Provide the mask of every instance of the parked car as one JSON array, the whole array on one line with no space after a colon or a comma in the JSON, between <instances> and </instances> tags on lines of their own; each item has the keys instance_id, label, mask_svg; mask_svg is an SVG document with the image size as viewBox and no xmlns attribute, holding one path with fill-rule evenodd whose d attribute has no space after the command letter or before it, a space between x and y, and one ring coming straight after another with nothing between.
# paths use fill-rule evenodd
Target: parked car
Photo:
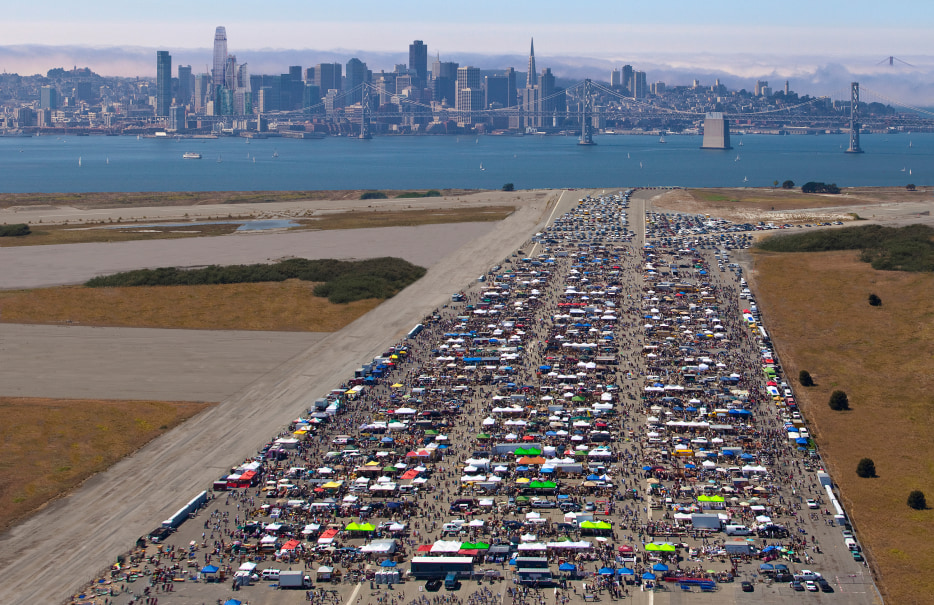
<instances>
[{"instance_id":1,"label":"parked car","mask_svg":"<svg viewBox=\"0 0 934 605\"><path fill-rule=\"evenodd\" d=\"M741 581L741 587L743 592L754 592L754 586L751 582L747 581L743 581L742 583Z\"/></svg>"},{"instance_id":2,"label":"parked car","mask_svg":"<svg viewBox=\"0 0 934 605\"><path fill-rule=\"evenodd\" d=\"M794 580L789 584L792 589L796 591L804 591L804 587L802 583L798 580Z\"/></svg>"},{"instance_id":3,"label":"parked car","mask_svg":"<svg viewBox=\"0 0 934 605\"><path fill-rule=\"evenodd\" d=\"M805 583L805 587L807 591L812 592L818 592L819 589L814 581L806 581Z\"/></svg>"}]
</instances>

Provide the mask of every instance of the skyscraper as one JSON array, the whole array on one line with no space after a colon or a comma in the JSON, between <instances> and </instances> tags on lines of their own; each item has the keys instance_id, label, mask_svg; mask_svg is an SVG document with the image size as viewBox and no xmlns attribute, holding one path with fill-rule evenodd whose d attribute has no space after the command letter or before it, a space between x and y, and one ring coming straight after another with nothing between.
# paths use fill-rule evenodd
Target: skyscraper
<instances>
[{"instance_id":1,"label":"skyscraper","mask_svg":"<svg viewBox=\"0 0 934 605\"><path fill-rule=\"evenodd\" d=\"M481 77L479 68L470 66L458 67L457 74L456 108L459 111L469 112L481 110L484 101L481 89ZM469 114L463 117L465 122L472 120Z\"/></svg>"},{"instance_id":2,"label":"skyscraper","mask_svg":"<svg viewBox=\"0 0 934 605\"><path fill-rule=\"evenodd\" d=\"M347 86L350 96L349 103L353 104L362 102L364 91L362 86L367 80L367 65L358 58L351 58L346 65L346 80Z\"/></svg>"},{"instance_id":3,"label":"skyscraper","mask_svg":"<svg viewBox=\"0 0 934 605\"><path fill-rule=\"evenodd\" d=\"M156 83L157 87L156 102L156 116L163 116L167 117L172 103L172 96L171 81L172 77L171 66L171 57L168 51L157 51L157 72Z\"/></svg>"},{"instance_id":4,"label":"skyscraper","mask_svg":"<svg viewBox=\"0 0 934 605\"><path fill-rule=\"evenodd\" d=\"M225 83L225 71L227 60L227 44L226 31L224 26L217 26L214 41L213 68L212 74L213 76L213 83L215 87L223 87Z\"/></svg>"},{"instance_id":5,"label":"skyscraper","mask_svg":"<svg viewBox=\"0 0 934 605\"><path fill-rule=\"evenodd\" d=\"M428 74L427 53L427 46L420 40L415 40L409 47L409 59L408 68L415 71L415 74L419 81L419 84L423 86L427 83Z\"/></svg>"},{"instance_id":6,"label":"skyscraper","mask_svg":"<svg viewBox=\"0 0 934 605\"><path fill-rule=\"evenodd\" d=\"M530 47L530 52L528 68L527 81L527 88L531 88L537 84L537 76L535 64L534 47L534 39L532 39Z\"/></svg>"},{"instance_id":7,"label":"skyscraper","mask_svg":"<svg viewBox=\"0 0 934 605\"><path fill-rule=\"evenodd\" d=\"M631 65L624 65L622 69L621 86L627 90L630 97L633 96L633 91L634 87L633 80L633 75L634 71Z\"/></svg>"},{"instance_id":8,"label":"skyscraper","mask_svg":"<svg viewBox=\"0 0 934 605\"><path fill-rule=\"evenodd\" d=\"M325 64L319 64L315 67L314 78L314 84L319 87L322 96L326 95L328 90L341 90L342 70L342 65L339 63L327 63Z\"/></svg>"},{"instance_id":9,"label":"skyscraper","mask_svg":"<svg viewBox=\"0 0 934 605\"><path fill-rule=\"evenodd\" d=\"M187 106L191 103L194 80L192 74L192 69L190 65L186 66L178 65L178 90L175 102L179 105Z\"/></svg>"}]
</instances>

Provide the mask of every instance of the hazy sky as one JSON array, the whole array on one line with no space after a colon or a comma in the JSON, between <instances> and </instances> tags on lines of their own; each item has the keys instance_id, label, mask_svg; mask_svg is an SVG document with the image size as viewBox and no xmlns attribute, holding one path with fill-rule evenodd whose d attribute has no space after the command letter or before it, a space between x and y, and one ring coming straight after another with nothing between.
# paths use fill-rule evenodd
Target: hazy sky
<instances>
[{"instance_id":1,"label":"hazy sky","mask_svg":"<svg viewBox=\"0 0 934 605\"><path fill-rule=\"evenodd\" d=\"M231 53L259 48L397 50L415 39L424 39L431 51L513 53L523 50L532 35L541 54L571 54L610 57L650 53L715 53L822 54L844 57L851 54L914 55L926 53L934 16L934 4L928 0L897 0L879 4L878 0L781 0L777 2L718 0L646 0L532 1L474 0L466 4L401 0L358 0L351 2L310 2L306 0L253 0L128 2L124 0L96 0L92 3L48 0L40 5L20 2L4 6L2 45L28 44L110 46L128 45L173 48L210 47L216 25L226 25Z\"/></svg>"}]
</instances>

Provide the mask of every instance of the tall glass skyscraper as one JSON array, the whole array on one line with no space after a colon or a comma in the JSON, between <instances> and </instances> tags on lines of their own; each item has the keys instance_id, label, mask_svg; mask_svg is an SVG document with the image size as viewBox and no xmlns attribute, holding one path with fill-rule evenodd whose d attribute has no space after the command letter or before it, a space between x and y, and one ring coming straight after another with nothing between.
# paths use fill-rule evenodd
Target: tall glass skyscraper
<instances>
[{"instance_id":1,"label":"tall glass skyscraper","mask_svg":"<svg viewBox=\"0 0 934 605\"><path fill-rule=\"evenodd\" d=\"M172 78L171 63L171 57L168 51L157 51L157 73L156 82L157 86L156 103L156 116L168 116L172 100L172 91L171 82Z\"/></svg>"},{"instance_id":2,"label":"tall glass skyscraper","mask_svg":"<svg viewBox=\"0 0 934 605\"><path fill-rule=\"evenodd\" d=\"M217 26L214 41L213 68L213 83L215 87L223 87L225 84L225 78L227 58L227 40L225 26Z\"/></svg>"}]
</instances>

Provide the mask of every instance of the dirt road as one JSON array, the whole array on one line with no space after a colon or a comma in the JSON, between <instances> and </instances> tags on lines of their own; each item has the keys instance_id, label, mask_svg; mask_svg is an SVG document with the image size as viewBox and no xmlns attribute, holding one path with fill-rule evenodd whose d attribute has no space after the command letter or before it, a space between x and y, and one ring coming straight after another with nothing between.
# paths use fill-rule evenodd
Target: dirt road
<instances>
[{"instance_id":1,"label":"dirt road","mask_svg":"<svg viewBox=\"0 0 934 605\"><path fill-rule=\"evenodd\" d=\"M12 530L0 537L0 602L7 604L58 603L88 582L118 554L130 548L137 537L148 532L233 465L253 455L258 448L316 398L338 385L352 367L375 355L400 337L426 314L449 300L450 295L516 249L551 216L555 202L562 205L561 213L572 205L579 195L556 192L530 202L480 237L472 237L455 251L434 262L425 277L359 320L322 340L259 379L229 399L151 443Z\"/></svg>"}]
</instances>

